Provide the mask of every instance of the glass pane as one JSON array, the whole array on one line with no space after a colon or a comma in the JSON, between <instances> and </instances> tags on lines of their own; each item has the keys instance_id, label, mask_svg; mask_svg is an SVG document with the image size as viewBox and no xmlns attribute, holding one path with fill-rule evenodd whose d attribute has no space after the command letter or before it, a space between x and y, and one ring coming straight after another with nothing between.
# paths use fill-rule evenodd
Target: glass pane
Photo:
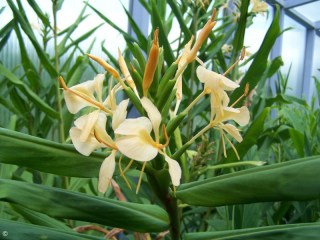
<instances>
[{"instance_id":1,"label":"glass pane","mask_svg":"<svg viewBox=\"0 0 320 240\"><path fill-rule=\"evenodd\" d=\"M316 1L314 2L313 2L306 4L293 8L295 10L299 13L301 14L308 19L313 22L320 21L319 11L320 7L320 1Z\"/></svg>"},{"instance_id":2,"label":"glass pane","mask_svg":"<svg viewBox=\"0 0 320 240\"><path fill-rule=\"evenodd\" d=\"M284 63L284 65L281 70L281 71L285 77L289 74L289 79L288 84L287 93L292 94L296 94L299 96L301 95L300 91L302 88L300 87L303 76L303 68L305 47L305 43L306 29L301 25L296 22L289 17L285 16L284 19L284 29L291 27L291 28L283 33L282 50L282 56Z\"/></svg>"}]
</instances>

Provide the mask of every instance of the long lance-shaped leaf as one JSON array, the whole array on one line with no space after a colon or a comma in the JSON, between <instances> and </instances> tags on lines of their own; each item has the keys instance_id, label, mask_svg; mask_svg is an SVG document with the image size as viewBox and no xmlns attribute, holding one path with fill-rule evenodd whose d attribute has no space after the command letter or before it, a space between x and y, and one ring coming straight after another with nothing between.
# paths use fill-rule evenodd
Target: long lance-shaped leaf
<instances>
[{"instance_id":1,"label":"long lance-shaped leaf","mask_svg":"<svg viewBox=\"0 0 320 240\"><path fill-rule=\"evenodd\" d=\"M250 203L277 201L302 201L320 198L320 181L319 177L320 163L320 156L313 156L315 157L304 158L273 165L255 168L208 179L201 181L180 185L176 194L178 198L191 205L195 205L215 207L224 205Z\"/></svg>"},{"instance_id":2,"label":"long lance-shaped leaf","mask_svg":"<svg viewBox=\"0 0 320 240\"><path fill-rule=\"evenodd\" d=\"M42 239L67 240L65 239L72 240L101 240L105 238L101 238L84 234L80 234L73 231L69 231L54 229L47 227L43 227L35 225L19 222L0 219L1 233L3 238L8 239L22 239L27 240Z\"/></svg>"},{"instance_id":3,"label":"long lance-shaped leaf","mask_svg":"<svg viewBox=\"0 0 320 240\"><path fill-rule=\"evenodd\" d=\"M45 214L34 211L16 204L11 204L11 208L16 212L20 214L24 219L33 224L62 230L70 230L70 228L62 221L52 218Z\"/></svg>"},{"instance_id":4,"label":"long lance-shaped leaf","mask_svg":"<svg viewBox=\"0 0 320 240\"><path fill-rule=\"evenodd\" d=\"M320 223L303 223L301 224L291 224L272 226L244 229L226 231L206 232L193 233L185 234L185 240L201 240L218 239L222 240L226 239L243 240L254 240L258 239L269 240L279 240L277 239L286 240L316 239L319 239Z\"/></svg>"},{"instance_id":5,"label":"long lance-shaped leaf","mask_svg":"<svg viewBox=\"0 0 320 240\"><path fill-rule=\"evenodd\" d=\"M171 47L167 37L167 34L164 27L163 22L160 16L159 12L157 8L156 2L153 0L151 1L152 5L152 13L151 18L153 29L159 28L159 41L160 45L162 45L164 49L164 56L165 60L169 67L174 61L174 55Z\"/></svg>"},{"instance_id":6,"label":"long lance-shaped leaf","mask_svg":"<svg viewBox=\"0 0 320 240\"><path fill-rule=\"evenodd\" d=\"M270 52L278 36L281 34L280 29L279 21L280 17L279 7L280 6L276 5L276 11L274 19L266 34L261 46L258 51L256 56L253 61L251 65L241 82L240 87L235 90L230 97L230 101L233 102L235 101L243 94L246 84L249 83L250 91L255 88L257 84L262 77L267 67L267 63ZM239 101L235 106L241 106L243 101Z\"/></svg>"},{"instance_id":7,"label":"long lance-shaped leaf","mask_svg":"<svg viewBox=\"0 0 320 240\"><path fill-rule=\"evenodd\" d=\"M136 22L134 20L131 15L124 6L125 5L122 5L125 12L128 18L128 20L130 24L132 29L136 35L139 42L139 44L144 51L147 52L148 41L146 37L145 37L143 33L140 29Z\"/></svg>"},{"instance_id":8,"label":"long lance-shaped leaf","mask_svg":"<svg viewBox=\"0 0 320 240\"><path fill-rule=\"evenodd\" d=\"M0 129L0 162L2 163L13 164L32 168L41 171L65 176L82 177L97 177L98 175L100 166L103 160L108 155L100 153L94 153L87 157L80 154L76 151L72 145L63 144L57 143L39 138L1 128Z\"/></svg>"},{"instance_id":9,"label":"long lance-shaped leaf","mask_svg":"<svg viewBox=\"0 0 320 240\"><path fill-rule=\"evenodd\" d=\"M84 194L46 186L11 180L0 179L0 200L17 204L35 211L43 213L56 218L63 218L98 223L113 227L123 228L129 230L141 232L156 232L163 231L168 229L168 216L165 210L155 205L133 203L91 196Z\"/></svg>"},{"instance_id":10,"label":"long lance-shaped leaf","mask_svg":"<svg viewBox=\"0 0 320 240\"><path fill-rule=\"evenodd\" d=\"M14 19L13 19L5 25L0 31L0 52L2 49L6 44L10 36L14 26Z\"/></svg>"},{"instance_id":11,"label":"long lance-shaped leaf","mask_svg":"<svg viewBox=\"0 0 320 240\"><path fill-rule=\"evenodd\" d=\"M14 17L19 23L25 34L27 35L35 49L40 60L44 67L48 72L52 78L54 78L58 76L57 72L44 51L38 42L35 36L29 23L22 17L20 12L19 11L16 7L12 0L7 0L7 2L11 9L13 13Z\"/></svg>"},{"instance_id":12,"label":"long lance-shaped leaf","mask_svg":"<svg viewBox=\"0 0 320 240\"><path fill-rule=\"evenodd\" d=\"M48 18L42 11L38 4L37 4L35 0L27 0L29 4L33 10L41 20L44 26L48 26L48 27L52 28L50 22Z\"/></svg>"},{"instance_id":13,"label":"long lance-shaped leaf","mask_svg":"<svg viewBox=\"0 0 320 240\"><path fill-rule=\"evenodd\" d=\"M183 15L180 10L177 2L172 0L168 0L167 2L170 6L175 16L179 23L181 29L185 35L186 40L187 39L190 39L192 35L192 33L189 28L186 24L184 18L183 20Z\"/></svg>"},{"instance_id":14,"label":"long lance-shaped leaf","mask_svg":"<svg viewBox=\"0 0 320 240\"><path fill-rule=\"evenodd\" d=\"M22 35L20 31L20 29L17 25L14 27L17 38L19 42L19 43L21 58L22 65L26 76L30 83L31 87L33 87L33 89L35 89L39 88L39 85L41 82L39 78L40 77L39 74L38 74L35 66L29 57Z\"/></svg>"},{"instance_id":15,"label":"long lance-shaped leaf","mask_svg":"<svg viewBox=\"0 0 320 240\"><path fill-rule=\"evenodd\" d=\"M62 48L64 48L67 42L70 38L72 33L76 30L78 26L88 15L84 16L83 16L85 12L87 5L86 3L85 5L81 11L78 17L74 23L59 33L59 35L66 33L65 34L65 35L58 45L58 51L60 52Z\"/></svg>"},{"instance_id":16,"label":"long lance-shaped leaf","mask_svg":"<svg viewBox=\"0 0 320 240\"><path fill-rule=\"evenodd\" d=\"M87 39L100 27L104 24L103 23L101 24L100 24L89 31L88 31L75 40L72 40L72 42L66 46L61 46L63 47L59 48L59 56L62 56L64 54L72 47L79 44L81 42Z\"/></svg>"},{"instance_id":17,"label":"long lance-shaped leaf","mask_svg":"<svg viewBox=\"0 0 320 240\"><path fill-rule=\"evenodd\" d=\"M46 103L34 92L24 83L17 77L8 69L6 68L0 63L0 73L4 76L22 92L27 96L29 100L33 102L37 107L50 116L55 118L59 118L59 114Z\"/></svg>"},{"instance_id":18,"label":"long lance-shaped leaf","mask_svg":"<svg viewBox=\"0 0 320 240\"><path fill-rule=\"evenodd\" d=\"M241 50L243 46L246 29L248 14L248 9L250 2L249 0L243 0L239 3L241 3L240 10L240 17L238 25L237 23L237 28L233 42L233 50L231 59L231 63L233 63L238 57Z\"/></svg>"},{"instance_id":19,"label":"long lance-shaped leaf","mask_svg":"<svg viewBox=\"0 0 320 240\"><path fill-rule=\"evenodd\" d=\"M130 41L134 42L136 40L133 37L126 32L124 31L120 28L112 21L103 14L98 10L91 5L89 4L87 5L103 20L113 28L118 31L118 32L122 34L122 35L125 39L126 41Z\"/></svg>"}]
</instances>

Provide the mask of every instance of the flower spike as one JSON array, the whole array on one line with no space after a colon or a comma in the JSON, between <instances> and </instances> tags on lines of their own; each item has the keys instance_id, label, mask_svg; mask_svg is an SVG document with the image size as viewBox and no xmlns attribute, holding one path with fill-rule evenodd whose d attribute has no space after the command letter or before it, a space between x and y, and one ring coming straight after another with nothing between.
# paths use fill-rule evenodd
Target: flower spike
<instances>
[{"instance_id":1,"label":"flower spike","mask_svg":"<svg viewBox=\"0 0 320 240\"><path fill-rule=\"evenodd\" d=\"M142 83L143 87L143 96L147 96L148 91L153 81L154 76L157 66L159 54L158 34L159 29L156 29L154 33L154 37L153 42L146 65Z\"/></svg>"}]
</instances>

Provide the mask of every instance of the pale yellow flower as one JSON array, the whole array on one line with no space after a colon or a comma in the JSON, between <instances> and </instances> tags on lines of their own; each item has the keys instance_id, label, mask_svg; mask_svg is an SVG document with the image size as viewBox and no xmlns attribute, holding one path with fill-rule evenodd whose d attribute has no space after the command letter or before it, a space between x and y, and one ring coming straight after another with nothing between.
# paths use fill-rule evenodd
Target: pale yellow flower
<instances>
[{"instance_id":1,"label":"pale yellow flower","mask_svg":"<svg viewBox=\"0 0 320 240\"><path fill-rule=\"evenodd\" d=\"M217 113L223 114L223 107L228 105L230 100L226 92L224 91L232 91L240 86L238 84L224 76L215 72L208 70L204 67L203 66L199 66L196 71L198 79L200 80L200 82L204 83L204 89L210 89L211 93L211 121L215 116Z\"/></svg>"},{"instance_id":2,"label":"pale yellow flower","mask_svg":"<svg viewBox=\"0 0 320 240\"><path fill-rule=\"evenodd\" d=\"M64 89L64 95L67 107L70 112L74 114L78 112L85 107L92 106L90 107L95 107L99 109L104 111L106 110L102 103L102 93L103 81L106 75L102 74L98 74L94 79L81 83L69 88L65 85L64 81L60 79L61 82Z\"/></svg>"},{"instance_id":3,"label":"pale yellow flower","mask_svg":"<svg viewBox=\"0 0 320 240\"><path fill-rule=\"evenodd\" d=\"M161 115L159 111L153 103L148 99L148 98L144 97L141 99L141 103L147 113L148 117L141 117L134 119L125 119L119 126L115 131L118 136L115 142L120 152L126 156L135 160L145 162L149 161L155 158L158 153L164 155L165 159L168 164L169 168L169 173L171 177L173 186L178 186L180 183L181 173L181 169L177 161L173 160L161 150L166 146L160 143L159 142L159 129L161 122ZM151 132L153 131L155 137L155 141L151 136Z\"/></svg>"},{"instance_id":4,"label":"pale yellow flower","mask_svg":"<svg viewBox=\"0 0 320 240\"><path fill-rule=\"evenodd\" d=\"M223 108L223 113L221 114L217 114L215 118L212 122L212 126L213 125L220 130L224 153L225 158L226 156L226 151L225 144L224 140L228 141L230 145L233 149L239 160L239 156L235 148L230 140L226 137L224 132L228 133L230 135L238 142L242 142L243 139L240 133L238 128L237 128L233 125L229 123L224 123L231 120L232 120L239 124L240 126L244 126L248 124L250 119L250 115L249 111L247 107L244 106L240 108L224 107Z\"/></svg>"}]
</instances>

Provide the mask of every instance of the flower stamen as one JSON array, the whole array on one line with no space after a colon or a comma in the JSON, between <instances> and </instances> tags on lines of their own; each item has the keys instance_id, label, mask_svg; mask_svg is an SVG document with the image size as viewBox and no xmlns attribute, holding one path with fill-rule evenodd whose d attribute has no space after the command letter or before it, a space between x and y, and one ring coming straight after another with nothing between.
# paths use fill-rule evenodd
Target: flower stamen
<instances>
[{"instance_id":1,"label":"flower stamen","mask_svg":"<svg viewBox=\"0 0 320 240\"><path fill-rule=\"evenodd\" d=\"M240 58L235 61L226 71L223 75L224 76L226 76L239 62L240 61L244 59L245 55L245 47L243 47L241 53Z\"/></svg>"},{"instance_id":2,"label":"flower stamen","mask_svg":"<svg viewBox=\"0 0 320 240\"><path fill-rule=\"evenodd\" d=\"M142 179L142 177L145 167L147 163L148 162L144 162L142 167L140 175L139 180L137 185L136 194L138 194Z\"/></svg>"}]
</instances>

